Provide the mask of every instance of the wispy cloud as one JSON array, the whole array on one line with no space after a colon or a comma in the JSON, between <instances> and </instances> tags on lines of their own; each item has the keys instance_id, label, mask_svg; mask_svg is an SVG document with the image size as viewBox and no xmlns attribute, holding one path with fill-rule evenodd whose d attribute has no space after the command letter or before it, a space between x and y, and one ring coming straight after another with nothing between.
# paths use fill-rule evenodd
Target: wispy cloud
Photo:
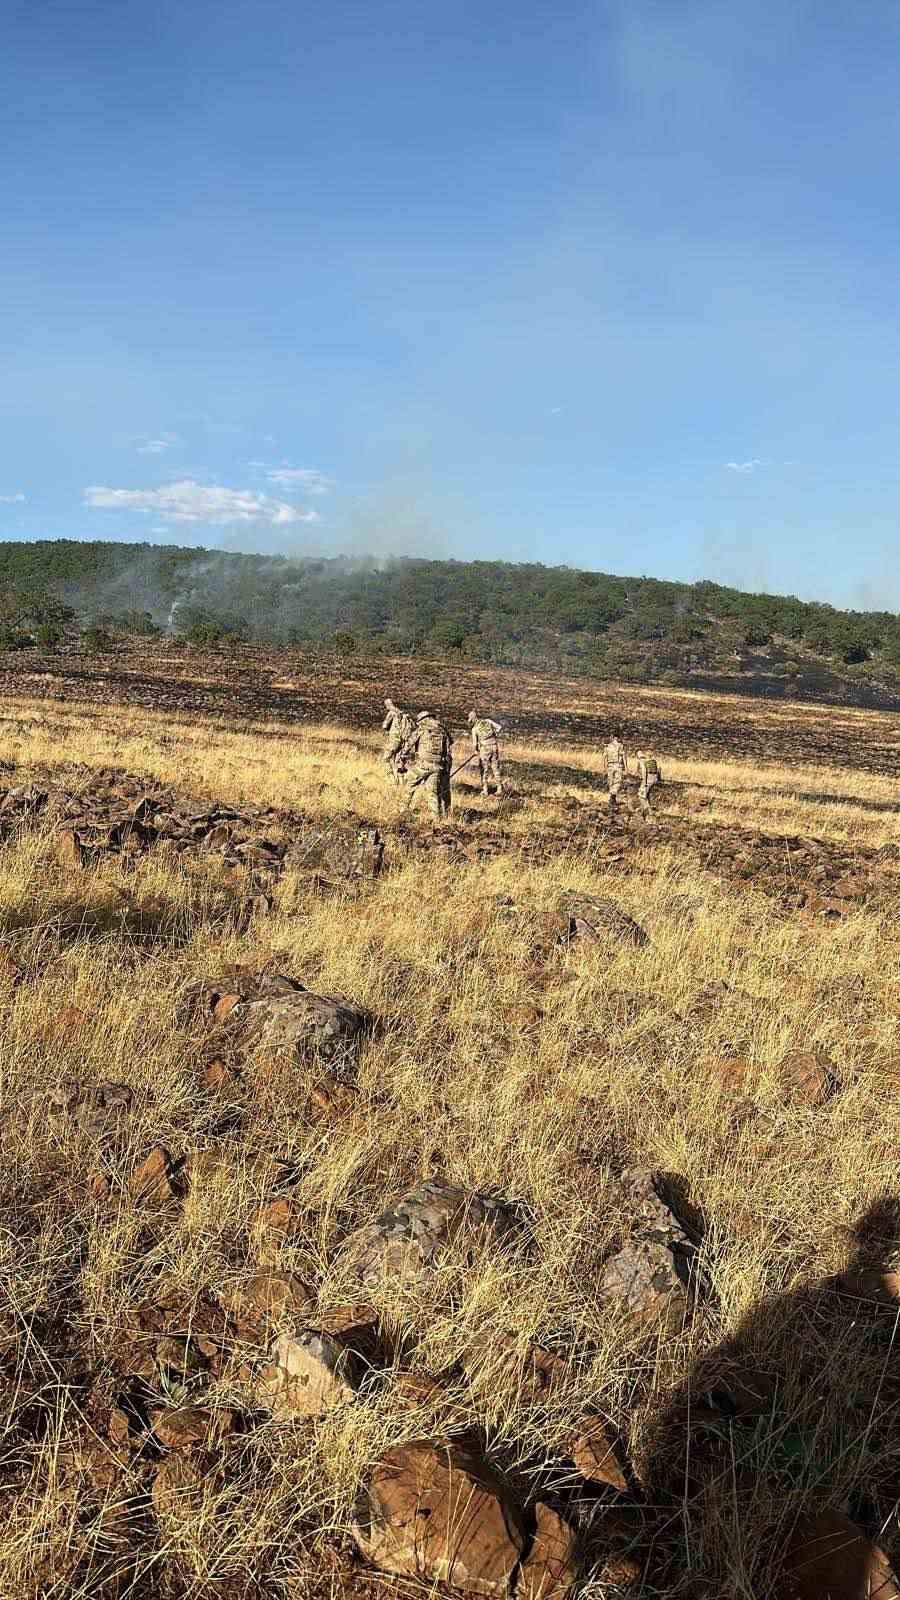
<instances>
[{"instance_id":1,"label":"wispy cloud","mask_svg":"<svg viewBox=\"0 0 900 1600\"><path fill-rule=\"evenodd\" d=\"M124 489L95 486L85 489L85 503L92 508L128 510L161 515L179 523L198 523L217 524L263 521L277 526L320 520L315 510L303 509L254 491L203 485L187 478L155 489Z\"/></svg>"},{"instance_id":2,"label":"wispy cloud","mask_svg":"<svg viewBox=\"0 0 900 1600\"><path fill-rule=\"evenodd\" d=\"M142 439L136 442L136 448L139 454L153 455L162 454L180 442L178 436L172 433L164 432L156 437Z\"/></svg>"},{"instance_id":3,"label":"wispy cloud","mask_svg":"<svg viewBox=\"0 0 900 1600\"><path fill-rule=\"evenodd\" d=\"M251 465L263 471L268 481L281 487L301 490L309 495L320 496L327 494L333 487L333 481L317 469L288 467L288 466L270 467L261 462L252 462Z\"/></svg>"},{"instance_id":4,"label":"wispy cloud","mask_svg":"<svg viewBox=\"0 0 900 1600\"><path fill-rule=\"evenodd\" d=\"M754 458L743 462L730 461L725 463L726 469L745 474L751 473L764 464L762 460Z\"/></svg>"},{"instance_id":5,"label":"wispy cloud","mask_svg":"<svg viewBox=\"0 0 900 1600\"><path fill-rule=\"evenodd\" d=\"M0 495L0 503L9 504L17 504L26 502L26 495L21 492L7 495Z\"/></svg>"}]
</instances>

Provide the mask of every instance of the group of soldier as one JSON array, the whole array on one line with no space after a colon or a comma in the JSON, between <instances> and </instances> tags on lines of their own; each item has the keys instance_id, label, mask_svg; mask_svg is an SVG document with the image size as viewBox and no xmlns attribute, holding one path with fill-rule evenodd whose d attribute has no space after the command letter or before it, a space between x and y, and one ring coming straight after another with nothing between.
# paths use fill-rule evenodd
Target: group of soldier
<instances>
[{"instance_id":1,"label":"group of soldier","mask_svg":"<svg viewBox=\"0 0 900 1600\"><path fill-rule=\"evenodd\" d=\"M452 774L452 739L447 727L429 711L422 711L414 718L386 697L382 730L386 736L382 757L393 782L406 788L406 806L411 803L419 790L423 792L432 814L441 819L450 813L450 782ZM458 767L476 765L480 778L482 795L489 795L492 783L498 796L503 795L498 738L502 725L473 711L468 718L472 754Z\"/></svg>"},{"instance_id":2,"label":"group of soldier","mask_svg":"<svg viewBox=\"0 0 900 1600\"><path fill-rule=\"evenodd\" d=\"M437 819L448 817L451 803L452 739L446 725L429 711L420 711L415 718L385 697L383 761L393 782L405 789L407 807L421 789L431 812ZM472 753L457 766L457 771L472 765L480 778L481 793L488 796L492 785L498 796L504 795L499 744L501 724L472 710L467 717ZM625 748L616 733L604 749L610 814L615 813L629 772ZM638 784L637 795L642 814L648 819L652 811L650 795L662 776L656 758L639 749L636 756Z\"/></svg>"}]
</instances>

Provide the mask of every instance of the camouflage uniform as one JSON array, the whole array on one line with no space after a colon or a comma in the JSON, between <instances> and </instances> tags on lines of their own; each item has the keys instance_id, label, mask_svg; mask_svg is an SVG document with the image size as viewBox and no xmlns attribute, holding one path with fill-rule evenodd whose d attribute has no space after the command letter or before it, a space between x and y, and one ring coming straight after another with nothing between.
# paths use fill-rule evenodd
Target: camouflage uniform
<instances>
[{"instance_id":1,"label":"camouflage uniform","mask_svg":"<svg viewBox=\"0 0 900 1600\"><path fill-rule=\"evenodd\" d=\"M482 795L488 795L490 782L494 783L498 795L503 796L503 787L499 751L498 736L501 730L500 724L488 718L479 718L473 710L468 717L472 747L476 754L475 765L480 772Z\"/></svg>"},{"instance_id":2,"label":"camouflage uniform","mask_svg":"<svg viewBox=\"0 0 900 1600\"><path fill-rule=\"evenodd\" d=\"M406 806L410 805L418 788L424 788L430 810L436 818L448 817L450 810L451 743L449 733L442 723L429 712L421 712L417 717L413 732L403 748L403 755L410 763L406 778L407 797Z\"/></svg>"},{"instance_id":3,"label":"camouflage uniform","mask_svg":"<svg viewBox=\"0 0 900 1600\"><path fill-rule=\"evenodd\" d=\"M618 796L621 790L627 767L626 751L617 736L613 736L605 748L604 753L609 795L609 811L616 810L618 803Z\"/></svg>"},{"instance_id":4,"label":"camouflage uniform","mask_svg":"<svg viewBox=\"0 0 900 1600\"><path fill-rule=\"evenodd\" d=\"M387 736L383 747L382 758L390 776L397 785L402 783L403 764L400 759L400 753L414 730L414 724L410 715L396 706L392 699L385 698L386 715L382 724L382 730Z\"/></svg>"},{"instance_id":5,"label":"camouflage uniform","mask_svg":"<svg viewBox=\"0 0 900 1600\"><path fill-rule=\"evenodd\" d=\"M637 769L639 781L638 796L642 813L645 818L651 816L650 792L659 782L661 778L661 772L656 757L648 756L642 751L637 752Z\"/></svg>"}]
</instances>

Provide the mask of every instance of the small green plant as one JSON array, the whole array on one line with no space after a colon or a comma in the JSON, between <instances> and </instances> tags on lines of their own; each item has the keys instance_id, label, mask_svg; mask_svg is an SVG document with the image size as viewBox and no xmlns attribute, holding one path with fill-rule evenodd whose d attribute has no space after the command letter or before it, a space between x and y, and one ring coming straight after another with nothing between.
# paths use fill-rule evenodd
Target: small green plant
<instances>
[{"instance_id":1,"label":"small green plant","mask_svg":"<svg viewBox=\"0 0 900 1600\"><path fill-rule=\"evenodd\" d=\"M52 622L41 622L35 630L35 641L38 648L45 652L52 652L58 649L62 641L63 636L62 629L56 624Z\"/></svg>"},{"instance_id":2,"label":"small green plant","mask_svg":"<svg viewBox=\"0 0 900 1600\"><path fill-rule=\"evenodd\" d=\"M333 646L336 653L341 656L348 656L356 652L357 646L356 638L352 633L346 630L338 630L333 637Z\"/></svg>"}]
</instances>

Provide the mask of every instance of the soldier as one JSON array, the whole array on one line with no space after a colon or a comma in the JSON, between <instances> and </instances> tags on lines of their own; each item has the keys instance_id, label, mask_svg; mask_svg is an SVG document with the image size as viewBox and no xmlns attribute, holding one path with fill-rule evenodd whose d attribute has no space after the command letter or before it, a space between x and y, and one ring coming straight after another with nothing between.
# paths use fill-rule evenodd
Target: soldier
<instances>
[{"instance_id":1,"label":"soldier","mask_svg":"<svg viewBox=\"0 0 900 1600\"><path fill-rule=\"evenodd\" d=\"M627 764L626 752L617 734L614 734L604 750L604 754L609 794L609 809L612 814L617 808L619 795L626 772Z\"/></svg>"},{"instance_id":2,"label":"soldier","mask_svg":"<svg viewBox=\"0 0 900 1600\"><path fill-rule=\"evenodd\" d=\"M476 758L476 764L481 776L481 790L483 795L488 796L490 782L494 783L498 796L503 797L503 787L500 763L498 736L501 730L500 724L488 718L478 718L474 710L468 716L471 742Z\"/></svg>"},{"instance_id":3,"label":"soldier","mask_svg":"<svg viewBox=\"0 0 900 1600\"><path fill-rule=\"evenodd\" d=\"M650 817L652 810L650 802L650 792L661 781L661 772L658 762L655 757L646 755L643 751L638 750L637 755L637 771L639 780L638 797L642 813L645 819Z\"/></svg>"},{"instance_id":4,"label":"soldier","mask_svg":"<svg viewBox=\"0 0 900 1600\"><path fill-rule=\"evenodd\" d=\"M422 711L417 716L413 732L403 747L402 756L409 764L406 779L407 795L405 805L409 807L418 788L424 787L430 810L436 818L448 817L450 811L451 741L446 727L428 711Z\"/></svg>"},{"instance_id":5,"label":"soldier","mask_svg":"<svg viewBox=\"0 0 900 1600\"><path fill-rule=\"evenodd\" d=\"M403 765L401 759L401 751L414 730L413 720L410 715L396 706L392 699L386 697L384 701L386 709L386 715L382 724L382 730L386 735L382 758L393 781L398 785L402 783Z\"/></svg>"}]
</instances>

